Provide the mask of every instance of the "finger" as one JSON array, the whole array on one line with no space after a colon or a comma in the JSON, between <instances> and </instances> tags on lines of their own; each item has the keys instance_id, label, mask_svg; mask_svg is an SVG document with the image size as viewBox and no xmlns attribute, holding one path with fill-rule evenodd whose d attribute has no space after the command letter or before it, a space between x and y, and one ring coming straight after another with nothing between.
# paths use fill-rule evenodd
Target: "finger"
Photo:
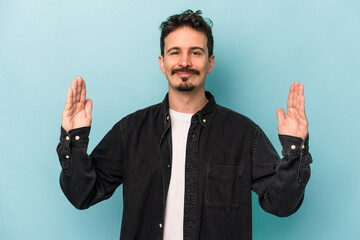
<instances>
[{"instance_id":1,"label":"finger","mask_svg":"<svg viewBox=\"0 0 360 240\"><path fill-rule=\"evenodd\" d=\"M77 82L77 94L76 101L79 102L81 97L82 84L83 80L82 80L81 76L79 76L76 78Z\"/></svg>"},{"instance_id":2,"label":"finger","mask_svg":"<svg viewBox=\"0 0 360 240\"><path fill-rule=\"evenodd\" d=\"M76 79L74 79L76 78L72 79L71 87L72 89L76 89L77 83Z\"/></svg>"},{"instance_id":3,"label":"finger","mask_svg":"<svg viewBox=\"0 0 360 240\"><path fill-rule=\"evenodd\" d=\"M304 90L304 85L299 85L297 92L297 101L296 108L299 112L301 108L300 104L301 106L301 97L303 96Z\"/></svg>"},{"instance_id":4,"label":"finger","mask_svg":"<svg viewBox=\"0 0 360 240\"><path fill-rule=\"evenodd\" d=\"M87 99L85 103L85 114L86 116L91 118L92 108L92 101L91 99Z\"/></svg>"},{"instance_id":5,"label":"finger","mask_svg":"<svg viewBox=\"0 0 360 240\"><path fill-rule=\"evenodd\" d=\"M288 97L287 106L288 109L292 107L293 90L293 85L294 85L293 83L290 87L289 93Z\"/></svg>"},{"instance_id":6,"label":"finger","mask_svg":"<svg viewBox=\"0 0 360 240\"><path fill-rule=\"evenodd\" d=\"M300 98L299 105L299 116L304 119L306 119L305 106L305 96L301 96Z\"/></svg>"},{"instance_id":7,"label":"finger","mask_svg":"<svg viewBox=\"0 0 360 240\"><path fill-rule=\"evenodd\" d=\"M298 97L299 82L297 81L295 81L293 85L293 89L292 102L292 106L290 107L297 108L299 100Z\"/></svg>"},{"instance_id":8,"label":"finger","mask_svg":"<svg viewBox=\"0 0 360 240\"><path fill-rule=\"evenodd\" d=\"M78 80L74 79L72 81L72 87L71 85L72 93L72 103L75 104L76 104L77 86L77 81Z\"/></svg>"},{"instance_id":9,"label":"finger","mask_svg":"<svg viewBox=\"0 0 360 240\"><path fill-rule=\"evenodd\" d=\"M298 94L299 96L303 96L304 94L304 85L299 85Z\"/></svg>"},{"instance_id":10,"label":"finger","mask_svg":"<svg viewBox=\"0 0 360 240\"><path fill-rule=\"evenodd\" d=\"M277 117L278 121L279 124L281 125L285 119L285 113L283 109L282 108L278 108L276 112Z\"/></svg>"},{"instance_id":11,"label":"finger","mask_svg":"<svg viewBox=\"0 0 360 240\"><path fill-rule=\"evenodd\" d=\"M68 88L67 93L66 103L65 104L64 111L69 111L71 109L72 105L72 89L70 88Z\"/></svg>"},{"instance_id":12,"label":"finger","mask_svg":"<svg viewBox=\"0 0 360 240\"><path fill-rule=\"evenodd\" d=\"M297 108L300 102L300 98L303 94L303 85L301 85L298 81L298 86L296 96L297 94Z\"/></svg>"},{"instance_id":13,"label":"finger","mask_svg":"<svg viewBox=\"0 0 360 240\"><path fill-rule=\"evenodd\" d=\"M82 82L82 86L81 93L80 102L84 103L85 105L86 95L86 85L84 79Z\"/></svg>"}]
</instances>

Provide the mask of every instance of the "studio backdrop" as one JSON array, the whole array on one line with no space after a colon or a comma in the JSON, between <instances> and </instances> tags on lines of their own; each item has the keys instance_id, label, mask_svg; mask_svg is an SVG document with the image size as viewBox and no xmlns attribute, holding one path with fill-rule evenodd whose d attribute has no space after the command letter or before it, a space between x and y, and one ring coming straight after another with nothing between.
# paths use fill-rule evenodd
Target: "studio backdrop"
<instances>
[{"instance_id":1,"label":"studio backdrop","mask_svg":"<svg viewBox=\"0 0 360 240\"><path fill-rule=\"evenodd\" d=\"M304 0L230 0L184 1L67 0L60 1L50 0L0 0L0 206L0 239L9 240L28 239L45 240L118 239L120 234L122 211L122 186L111 198L83 211L75 209L64 196L59 185L60 166L55 149L59 140L62 111L65 103L67 89L74 77L80 75L86 80L88 97L93 100L93 119L90 137L89 153L119 119L137 110L162 101L167 91L167 80L159 69L160 35L159 24L169 16L190 9L203 11L203 16L213 20L215 68L206 81L206 89L212 92L218 103L249 117L262 127L280 154L281 148L277 134L276 108L285 108L289 86L296 80L305 85L306 112L309 120L310 150L314 161L311 165L312 176L306 190L304 202L298 212L288 218L279 218L262 211L257 201L257 196L253 193L253 236L255 240L312 240L359 239L360 191L359 123L360 113L360 0Z\"/></svg>"}]
</instances>

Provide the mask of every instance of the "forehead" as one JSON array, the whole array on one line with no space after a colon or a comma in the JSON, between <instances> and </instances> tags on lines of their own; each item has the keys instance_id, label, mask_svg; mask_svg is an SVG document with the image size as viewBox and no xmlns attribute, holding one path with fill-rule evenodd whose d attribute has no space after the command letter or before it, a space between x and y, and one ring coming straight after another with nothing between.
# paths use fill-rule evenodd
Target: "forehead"
<instances>
[{"instance_id":1,"label":"forehead","mask_svg":"<svg viewBox=\"0 0 360 240\"><path fill-rule=\"evenodd\" d=\"M207 43L207 38L205 33L197 31L189 27L180 27L170 33L164 40L165 45L165 49L169 49L175 47L183 48L200 47L206 49Z\"/></svg>"}]
</instances>

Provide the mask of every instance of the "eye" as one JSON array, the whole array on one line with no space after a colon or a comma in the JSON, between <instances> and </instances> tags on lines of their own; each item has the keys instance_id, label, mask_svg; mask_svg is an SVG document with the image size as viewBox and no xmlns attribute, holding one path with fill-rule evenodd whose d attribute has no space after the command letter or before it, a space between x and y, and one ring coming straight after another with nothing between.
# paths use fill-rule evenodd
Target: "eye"
<instances>
[{"instance_id":1,"label":"eye","mask_svg":"<svg viewBox=\"0 0 360 240\"><path fill-rule=\"evenodd\" d=\"M194 51L193 50L192 55L198 56L201 55L201 52L199 51Z\"/></svg>"},{"instance_id":2,"label":"eye","mask_svg":"<svg viewBox=\"0 0 360 240\"><path fill-rule=\"evenodd\" d=\"M170 55L178 55L180 53L177 51L174 51L170 52Z\"/></svg>"}]
</instances>

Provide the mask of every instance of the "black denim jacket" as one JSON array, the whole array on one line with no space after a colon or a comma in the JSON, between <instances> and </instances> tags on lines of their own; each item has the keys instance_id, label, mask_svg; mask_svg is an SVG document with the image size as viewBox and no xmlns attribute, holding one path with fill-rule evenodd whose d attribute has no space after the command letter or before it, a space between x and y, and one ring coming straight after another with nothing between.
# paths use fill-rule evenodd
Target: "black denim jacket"
<instances>
[{"instance_id":1,"label":"black denim jacket","mask_svg":"<svg viewBox=\"0 0 360 240\"><path fill-rule=\"evenodd\" d=\"M280 159L274 148L262 130L248 118L233 111L217 105L212 95L206 92L209 103L192 117L187 141L185 173L184 219L184 239L219 240L252 239L252 226L251 189L258 193L260 206L267 212L280 216L287 216L295 212L300 206L303 200L305 186L309 180L311 157L308 151L308 138L304 141L300 138L282 135L279 136L283 149L284 158ZM60 183L62 190L71 203L78 209L85 209L111 196L119 185L123 183L123 215L120 239L127 240L162 240L166 198L170 180L172 161L171 122L167 95L163 102L131 114L119 121L107 134L90 155L87 155L88 138L90 127L75 129L68 132L62 129L59 143L57 150L62 168Z\"/></svg>"}]
</instances>

